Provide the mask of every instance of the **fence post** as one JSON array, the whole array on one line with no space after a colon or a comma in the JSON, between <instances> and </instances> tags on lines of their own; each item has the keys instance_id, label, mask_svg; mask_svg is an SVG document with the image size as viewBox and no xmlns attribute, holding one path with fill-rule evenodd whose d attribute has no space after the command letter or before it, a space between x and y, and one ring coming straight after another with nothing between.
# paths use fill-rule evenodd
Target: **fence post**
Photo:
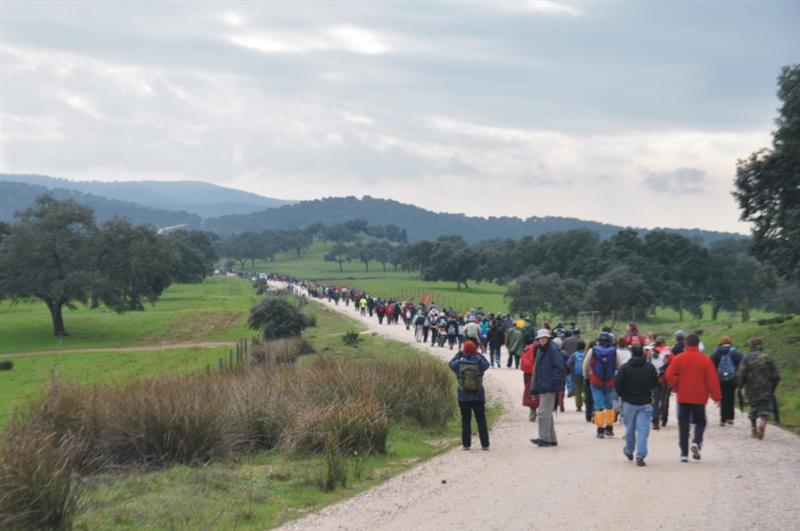
<instances>
[{"instance_id":1,"label":"fence post","mask_svg":"<svg viewBox=\"0 0 800 531\"><path fill-rule=\"evenodd\" d=\"M742 301L742 322L746 323L749 322L750 318L749 300L748 297L744 297Z\"/></svg>"},{"instance_id":2,"label":"fence post","mask_svg":"<svg viewBox=\"0 0 800 531\"><path fill-rule=\"evenodd\" d=\"M782 317L785 319L788 313L787 309L787 305L785 295L781 295L780 300L780 305Z\"/></svg>"},{"instance_id":3,"label":"fence post","mask_svg":"<svg viewBox=\"0 0 800 531\"><path fill-rule=\"evenodd\" d=\"M684 309L683 299L682 298L679 302L679 321L683 321Z\"/></svg>"}]
</instances>

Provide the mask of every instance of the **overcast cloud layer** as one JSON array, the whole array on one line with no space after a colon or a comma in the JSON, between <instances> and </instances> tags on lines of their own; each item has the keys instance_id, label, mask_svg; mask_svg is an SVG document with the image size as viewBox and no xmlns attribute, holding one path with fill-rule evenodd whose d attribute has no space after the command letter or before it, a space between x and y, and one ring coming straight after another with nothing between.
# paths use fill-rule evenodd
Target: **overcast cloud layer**
<instances>
[{"instance_id":1,"label":"overcast cloud layer","mask_svg":"<svg viewBox=\"0 0 800 531\"><path fill-rule=\"evenodd\" d=\"M2 112L0 164L3 172L32 172L78 179L198 179L287 199L366 194L409 202L431 209L480 215L561 215L635 226L671 226L743 231L731 193L736 160L769 143L777 106L775 80L781 66L800 60L800 3L707 4L587 3L526 2L445 4L327 3L101 3L2 2Z\"/></svg>"}]
</instances>

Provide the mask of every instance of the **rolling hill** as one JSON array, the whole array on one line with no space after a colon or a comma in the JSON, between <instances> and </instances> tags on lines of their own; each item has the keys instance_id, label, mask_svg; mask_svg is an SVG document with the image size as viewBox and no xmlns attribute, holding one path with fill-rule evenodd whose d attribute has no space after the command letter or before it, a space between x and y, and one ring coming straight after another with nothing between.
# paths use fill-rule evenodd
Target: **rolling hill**
<instances>
[{"instance_id":1,"label":"rolling hill","mask_svg":"<svg viewBox=\"0 0 800 531\"><path fill-rule=\"evenodd\" d=\"M524 220L516 217L471 217L463 214L439 213L395 201L364 196L360 199L350 196L325 198L242 215L230 215L204 220L204 228L224 235L250 231L304 227L316 222L328 225L359 218L367 220L371 224L395 224L407 230L409 240L433 239L445 234L460 234L469 242L498 238L518 238L529 235L536 237L544 233L581 228L597 232L601 238L607 238L624 227L592 221L560 217L531 217ZM745 238L740 234L709 231L698 229L676 229L666 228L665 230L691 238L700 238L706 245L725 238Z\"/></svg>"},{"instance_id":2,"label":"rolling hill","mask_svg":"<svg viewBox=\"0 0 800 531\"><path fill-rule=\"evenodd\" d=\"M68 189L120 201L135 203L147 208L164 210L185 211L203 218L215 217L230 214L246 214L291 203L293 202L270 198L201 181L119 181L111 182L89 181L74 181L35 174L0 174L0 181L8 181L40 186L50 189Z\"/></svg>"},{"instance_id":3,"label":"rolling hill","mask_svg":"<svg viewBox=\"0 0 800 531\"><path fill-rule=\"evenodd\" d=\"M183 211L164 210L145 207L131 202L114 200L74 190L60 188L50 189L42 186L6 181L0 181L0 221L13 222L15 212L30 207L38 195L49 193L60 200L71 199L94 210L96 219L101 222L116 216L125 217L134 224L146 224L159 228L184 224L195 226L201 224L201 219L196 215Z\"/></svg>"}]
</instances>

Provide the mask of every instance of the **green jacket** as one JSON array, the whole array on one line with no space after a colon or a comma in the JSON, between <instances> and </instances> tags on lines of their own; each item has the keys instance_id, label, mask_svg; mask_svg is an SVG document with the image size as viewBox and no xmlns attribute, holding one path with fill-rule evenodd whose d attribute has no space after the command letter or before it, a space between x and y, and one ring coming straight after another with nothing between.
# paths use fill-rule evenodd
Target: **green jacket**
<instances>
[{"instance_id":1,"label":"green jacket","mask_svg":"<svg viewBox=\"0 0 800 531\"><path fill-rule=\"evenodd\" d=\"M769 356L762 352L758 351L749 353L740 366L737 377L739 385L743 387L750 402L765 401L772 400L775 389L780 381L780 377L776 366Z\"/></svg>"},{"instance_id":2,"label":"green jacket","mask_svg":"<svg viewBox=\"0 0 800 531\"><path fill-rule=\"evenodd\" d=\"M505 338L506 345L510 353L519 357L524 348L524 342L523 331L515 326L511 326L506 333L506 340Z\"/></svg>"}]
</instances>

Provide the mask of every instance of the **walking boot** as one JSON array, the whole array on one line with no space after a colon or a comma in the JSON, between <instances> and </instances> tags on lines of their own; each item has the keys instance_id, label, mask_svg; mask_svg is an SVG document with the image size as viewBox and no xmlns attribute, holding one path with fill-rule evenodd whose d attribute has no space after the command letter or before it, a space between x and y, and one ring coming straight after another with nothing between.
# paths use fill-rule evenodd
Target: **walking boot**
<instances>
[{"instance_id":1,"label":"walking boot","mask_svg":"<svg viewBox=\"0 0 800 531\"><path fill-rule=\"evenodd\" d=\"M597 432L596 437L600 439L606 438L605 437L605 429L601 427L597 427Z\"/></svg>"},{"instance_id":2,"label":"walking boot","mask_svg":"<svg viewBox=\"0 0 800 531\"><path fill-rule=\"evenodd\" d=\"M759 440L763 439L765 431L767 425L768 417L764 416L760 416L758 420L757 433L756 435Z\"/></svg>"},{"instance_id":3,"label":"walking boot","mask_svg":"<svg viewBox=\"0 0 800 531\"><path fill-rule=\"evenodd\" d=\"M753 438L757 438L757 432L756 421L755 419L751 419L751 437Z\"/></svg>"}]
</instances>

